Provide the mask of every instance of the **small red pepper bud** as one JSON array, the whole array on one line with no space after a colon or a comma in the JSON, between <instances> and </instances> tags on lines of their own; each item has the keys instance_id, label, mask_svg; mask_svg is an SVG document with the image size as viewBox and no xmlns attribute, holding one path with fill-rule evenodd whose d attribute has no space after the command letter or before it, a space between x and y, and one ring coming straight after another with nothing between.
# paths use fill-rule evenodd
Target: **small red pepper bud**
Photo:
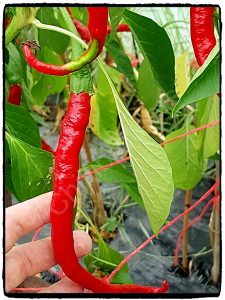
<instances>
[{"instance_id":1,"label":"small red pepper bud","mask_svg":"<svg viewBox=\"0 0 225 300\"><path fill-rule=\"evenodd\" d=\"M21 85L17 84L14 84L10 86L8 98L8 102L15 105L19 106L21 101L22 91Z\"/></svg>"}]
</instances>

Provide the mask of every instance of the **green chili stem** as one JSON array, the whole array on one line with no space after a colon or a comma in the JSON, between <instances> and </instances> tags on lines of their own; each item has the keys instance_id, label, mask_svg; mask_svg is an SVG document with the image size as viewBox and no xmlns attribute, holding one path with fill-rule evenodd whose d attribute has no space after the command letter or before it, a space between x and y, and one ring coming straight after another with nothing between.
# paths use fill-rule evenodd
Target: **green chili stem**
<instances>
[{"instance_id":1,"label":"green chili stem","mask_svg":"<svg viewBox=\"0 0 225 300\"><path fill-rule=\"evenodd\" d=\"M18 20L17 21L16 17L13 17L12 21L11 22L7 28L6 30L5 41L5 47L7 47L10 42L14 39L16 35L20 32L21 28L19 27Z\"/></svg>"},{"instance_id":2,"label":"green chili stem","mask_svg":"<svg viewBox=\"0 0 225 300\"><path fill-rule=\"evenodd\" d=\"M88 48L88 46L80 37L73 33L65 29L52 25L41 23L39 20L35 19L34 19L32 23L33 24L38 28L45 30L48 30L58 32L62 34L66 35L76 40L86 49Z\"/></svg>"}]
</instances>

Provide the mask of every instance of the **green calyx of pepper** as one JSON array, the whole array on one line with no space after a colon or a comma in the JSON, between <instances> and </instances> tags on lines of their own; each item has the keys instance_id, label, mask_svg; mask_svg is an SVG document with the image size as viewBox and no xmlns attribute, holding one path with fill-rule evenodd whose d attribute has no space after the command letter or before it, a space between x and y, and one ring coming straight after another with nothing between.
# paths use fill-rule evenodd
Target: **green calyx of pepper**
<instances>
[{"instance_id":1,"label":"green calyx of pepper","mask_svg":"<svg viewBox=\"0 0 225 300\"><path fill-rule=\"evenodd\" d=\"M5 41L5 46L7 47L8 45L16 36L23 28L31 24L33 24L32 23L36 16L36 14L39 8L37 7L17 7L16 10L16 14L12 19L11 23L9 25L6 30Z\"/></svg>"}]
</instances>

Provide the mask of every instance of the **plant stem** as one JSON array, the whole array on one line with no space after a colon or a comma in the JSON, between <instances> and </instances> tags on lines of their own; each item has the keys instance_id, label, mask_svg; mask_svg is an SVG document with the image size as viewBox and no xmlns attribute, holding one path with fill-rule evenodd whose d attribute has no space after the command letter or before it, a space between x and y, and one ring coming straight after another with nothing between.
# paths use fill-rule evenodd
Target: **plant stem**
<instances>
[{"instance_id":1,"label":"plant stem","mask_svg":"<svg viewBox=\"0 0 225 300\"><path fill-rule=\"evenodd\" d=\"M159 230L158 234L159 234L165 231L183 217L185 214L189 213L193 210L201 203L216 189L220 182L219 178L214 185L198 200L188 209L174 218L174 219L170 221L164 226ZM133 251L126 256L117 266L111 273L108 278L109 281L113 280L112 279L121 268L133 257L145 247L155 238L156 238L156 235L152 235Z\"/></svg>"},{"instance_id":2,"label":"plant stem","mask_svg":"<svg viewBox=\"0 0 225 300\"><path fill-rule=\"evenodd\" d=\"M184 271L187 272L188 272L188 229L183 236L182 251L182 266ZM191 204L192 194L192 190L187 190L185 196L185 211L190 208ZM183 224L183 229L184 229L188 226L189 220L189 213L188 213L184 215Z\"/></svg>"},{"instance_id":3,"label":"plant stem","mask_svg":"<svg viewBox=\"0 0 225 300\"><path fill-rule=\"evenodd\" d=\"M68 36L76 40L85 48L87 48L88 47L86 43L77 35L65 29L55 26L47 24L44 24L39 21L40 20L34 19L32 23L37 27L44 30L48 30L58 32Z\"/></svg>"},{"instance_id":4,"label":"plant stem","mask_svg":"<svg viewBox=\"0 0 225 300\"><path fill-rule=\"evenodd\" d=\"M94 203L94 207L93 218L95 222L99 227L103 225L106 221L106 216L107 218L106 212L104 208L104 204L102 196L100 190L98 181L95 174L92 174L92 184L95 195L95 196L93 199ZM92 162L92 158L89 143L87 137L87 135L85 135L84 144L84 148L88 162Z\"/></svg>"},{"instance_id":5,"label":"plant stem","mask_svg":"<svg viewBox=\"0 0 225 300\"><path fill-rule=\"evenodd\" d=\"M18 25L18 21L16 17L13 17L12 21L11 22L7 28L6 30L5 37L5 47L9 46L8 45L20 31L21 29Z\"/></svg>"},{"instance_id":6,"label":"plant stem","mask_svg":"<svg viewBox=\"0 0 225 300\"><path fill-rule=\"evenodd\" d=\"M213 223L212 222L211 233L211 238L213 253L213 264L211 274L211 280L215 285L218 281L220 273L220 203L219 201L216 203L214 203L213 211L211 216ZM217 181L220 177L220 166L219 161L216 161L216 179ZM215 195L218 195L219 193L220 186L219 185L215 191Z\"/></svg>"}]
</instances>

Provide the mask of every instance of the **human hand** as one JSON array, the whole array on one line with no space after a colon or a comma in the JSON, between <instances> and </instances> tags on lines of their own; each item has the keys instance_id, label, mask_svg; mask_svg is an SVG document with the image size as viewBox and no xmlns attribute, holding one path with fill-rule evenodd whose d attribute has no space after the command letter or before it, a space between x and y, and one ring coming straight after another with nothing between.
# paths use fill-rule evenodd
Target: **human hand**
<instances>
[{"instance_id":1,"label":"human hand","mask_svg":"<svg viewBox=\"0 0 225 300\"><path fill-rule=\"evenodd\" d=\"M50 207L52 193L50 192L39 196L19 204L10 207L6 209L5 222L5 251L6 255L5 264L5 290L7 293L16 287L28 277L48 269L56 264L50 237L20 245L15 246L16 241L23 236L37 229L43 225L49 223ZM83 293L83 288L66 277L65 276L62 280L42 290L41 293ZM76 253L78 257L84 256L91 251L92 243L90 236L83 231L76 230L74 233L74 244Z\"/></svg>"}]
</instances>

